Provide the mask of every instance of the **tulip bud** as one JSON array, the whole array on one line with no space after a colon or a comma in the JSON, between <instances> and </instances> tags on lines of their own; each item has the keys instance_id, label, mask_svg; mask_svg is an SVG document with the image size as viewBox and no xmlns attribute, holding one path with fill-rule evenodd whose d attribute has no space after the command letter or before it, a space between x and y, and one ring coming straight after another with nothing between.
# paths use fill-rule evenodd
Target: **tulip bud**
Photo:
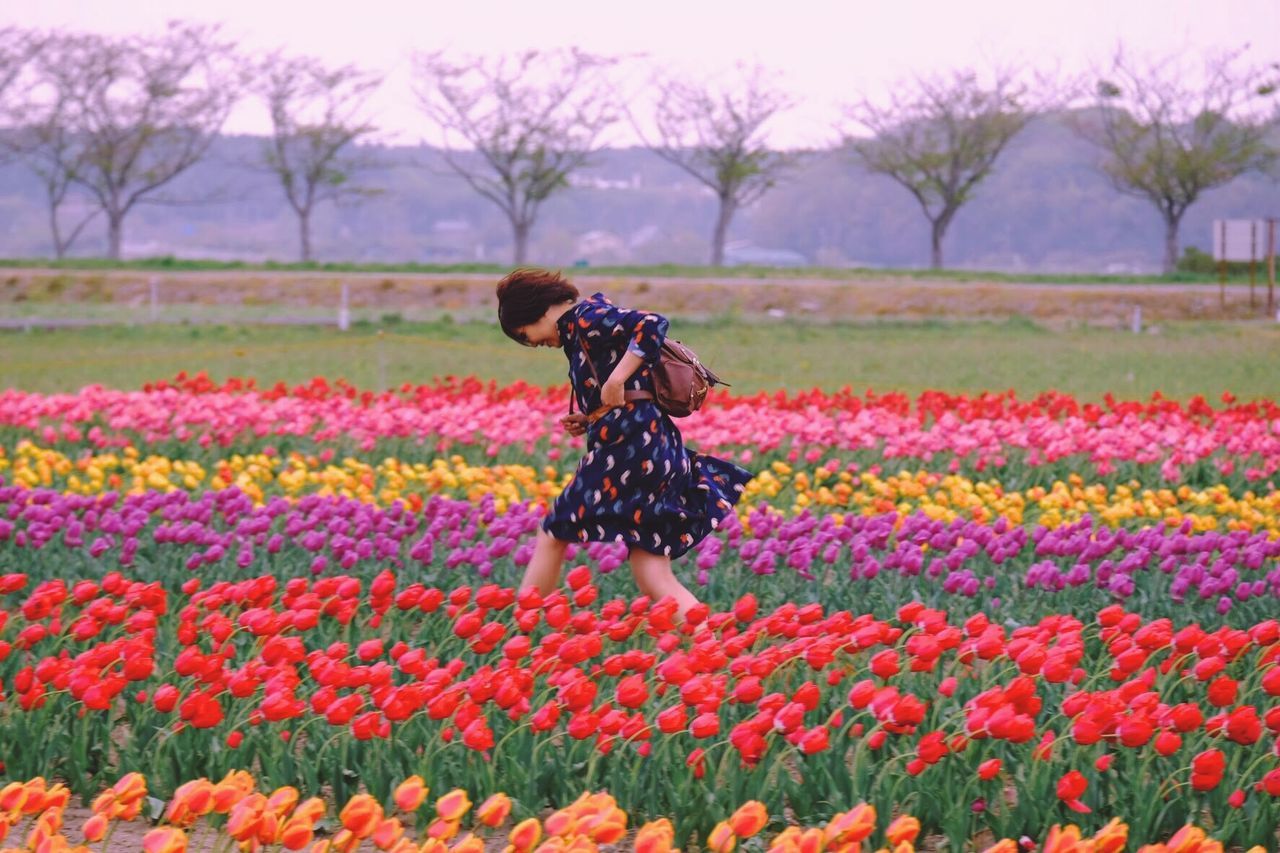
<instances>
[{"instance_id":1,"label":"tulip bud","mask_svg":"<svg viewBox=\"0 0 1280 853\"><path fill-rule=\"evenodd\" d=\"M414 775L403 781L394 791L393 798L398 809L407 813L416 811L421 806L429 792L424 780L420 775Z\"/></svg>"}]
</instances>

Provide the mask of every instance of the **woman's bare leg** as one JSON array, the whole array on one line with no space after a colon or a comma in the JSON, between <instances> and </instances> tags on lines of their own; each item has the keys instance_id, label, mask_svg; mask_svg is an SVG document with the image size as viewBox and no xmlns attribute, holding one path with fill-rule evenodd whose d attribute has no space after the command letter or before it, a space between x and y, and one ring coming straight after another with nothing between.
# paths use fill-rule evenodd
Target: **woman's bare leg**
<instances>
[{"instance_id":1,"label":"woman's bare leg","mask_svg":"<svg viewBox=\"0 0 1280 853\"><path fill-rule=\"evenodd\" d=\"M669 557L651 553L640 548L630 548L629 558L636 583L641 593L648 596L656 602L669 596L676 601L678 618L683 619L689 609L699 603L697 598L687 589L673 573Z\"/></svg>"},{"instance_id":2,"label":"woman's bare leg","mask_svg":"<svg viewBox=\"0 0 1280 853\"><path fill-rule=\"evenodd\" d=\"M544 596L550 593L558 586L565 556L566 549L569 543L555 538L540 528L536 539L534 551L519 587L520 591L531 586L536 588Z\"/></svg>"}]
</instances>

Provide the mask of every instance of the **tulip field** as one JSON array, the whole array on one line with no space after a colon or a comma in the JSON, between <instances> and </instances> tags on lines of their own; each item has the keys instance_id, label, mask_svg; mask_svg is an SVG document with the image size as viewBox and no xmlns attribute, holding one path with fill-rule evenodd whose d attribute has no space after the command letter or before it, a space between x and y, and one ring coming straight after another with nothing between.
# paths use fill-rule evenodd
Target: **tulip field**
<instances>
[{"instance_id":1,"label":"tulip field","mask_svg":"<svg viewBox=\"0 0 1280 853\"><path fill-rule=\"evenodd\" d=\"M558 431L568 389L457 379L374 392L319 378L297 386L182 374L132 390L88 386L73 394L0 390L0 843L24 850L118 850L125 823L149 853L206 850L568 851L598 848L817 851L942 849L1068 851L1278 849L1280 785L1280 405L1271 400L1080 400L1064 394L716 393L703 411L678 423L690 448L733 460L756 473L735 513L674 567L703 603L678 619L675 603L638 597L621 543L571 544L563 587L547 596L516 588L545 508L570 479L585 444Z\"/></svg>"}]
</instances>

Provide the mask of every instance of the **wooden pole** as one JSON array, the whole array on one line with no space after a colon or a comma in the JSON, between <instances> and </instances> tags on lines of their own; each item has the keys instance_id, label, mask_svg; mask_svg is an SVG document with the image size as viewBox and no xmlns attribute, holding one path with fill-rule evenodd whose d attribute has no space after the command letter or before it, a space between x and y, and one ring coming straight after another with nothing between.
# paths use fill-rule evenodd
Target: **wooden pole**
<instances>
[{"instance_id":1,"label":"wooden pole","mask_svg":"<svg viewBox=\"0 0 1280 853\"><path fill-rule=\"evenodd\" d=\"M1268 286L1267 309L1269 315L1275 312L1274 292L1276 280L1276 232L1277 220L1273 218L1268 218L1268 247L1267 252Z\"/></svg>"},{"instance_id":2,"label":"wooden pole","mask_svg":"<svg viewBox=\"0 0 1280 853\"><path fill-rule=\"evenodd\" d=\"M1226 263L1225 259L1226 253L1226 220L1220 221L1220 238L1221 256L1219 260L1220 300L1220 308L1225 310L1225 297Z\"/></svg>"},{"instance_id":3,"label":"wooden pole","mask_svg":"<svg viewBox=\"0 0 1280 853\"><path fill-rule=\"evenodd\" d=\"M1252 220L1250 230L1251 241L1250 250L1249 280L1250 288L1250 309L1256 308L1255 295L1255 260L1257 256L1257 220Z\"/></svg>"}]
</instances>

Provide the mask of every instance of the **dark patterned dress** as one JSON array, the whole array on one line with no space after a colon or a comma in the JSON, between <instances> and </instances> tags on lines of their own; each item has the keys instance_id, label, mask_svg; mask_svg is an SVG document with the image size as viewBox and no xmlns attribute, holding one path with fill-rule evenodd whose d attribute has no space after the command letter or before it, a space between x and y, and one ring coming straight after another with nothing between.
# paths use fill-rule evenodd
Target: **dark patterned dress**
<instances>
[{"instance_id":1,"label":"dark patterned dress","mask_svg":"<svg viewBox=\"0 0 1280 853\"><path fill-rule=\"evenodd\" d=\"M652 400L640 400L612 410L588 428L585 454L569 484L554 502L541 527L558 539L577 542L618 541L660 555L679 557L708 535L732 510L753 474L735 464L686 449L675 423ZM569 365L569 376L580 411L591 413L601 405L601 392L586 360L588 349L601 382L606 381L625 351L637 354L645 361L625 384L628 390L653 391L651 368L665 339L669 321L657 314L618 308L599 292L569 309L558 322L561 340Z\"/></svg>"}]
</instances>

